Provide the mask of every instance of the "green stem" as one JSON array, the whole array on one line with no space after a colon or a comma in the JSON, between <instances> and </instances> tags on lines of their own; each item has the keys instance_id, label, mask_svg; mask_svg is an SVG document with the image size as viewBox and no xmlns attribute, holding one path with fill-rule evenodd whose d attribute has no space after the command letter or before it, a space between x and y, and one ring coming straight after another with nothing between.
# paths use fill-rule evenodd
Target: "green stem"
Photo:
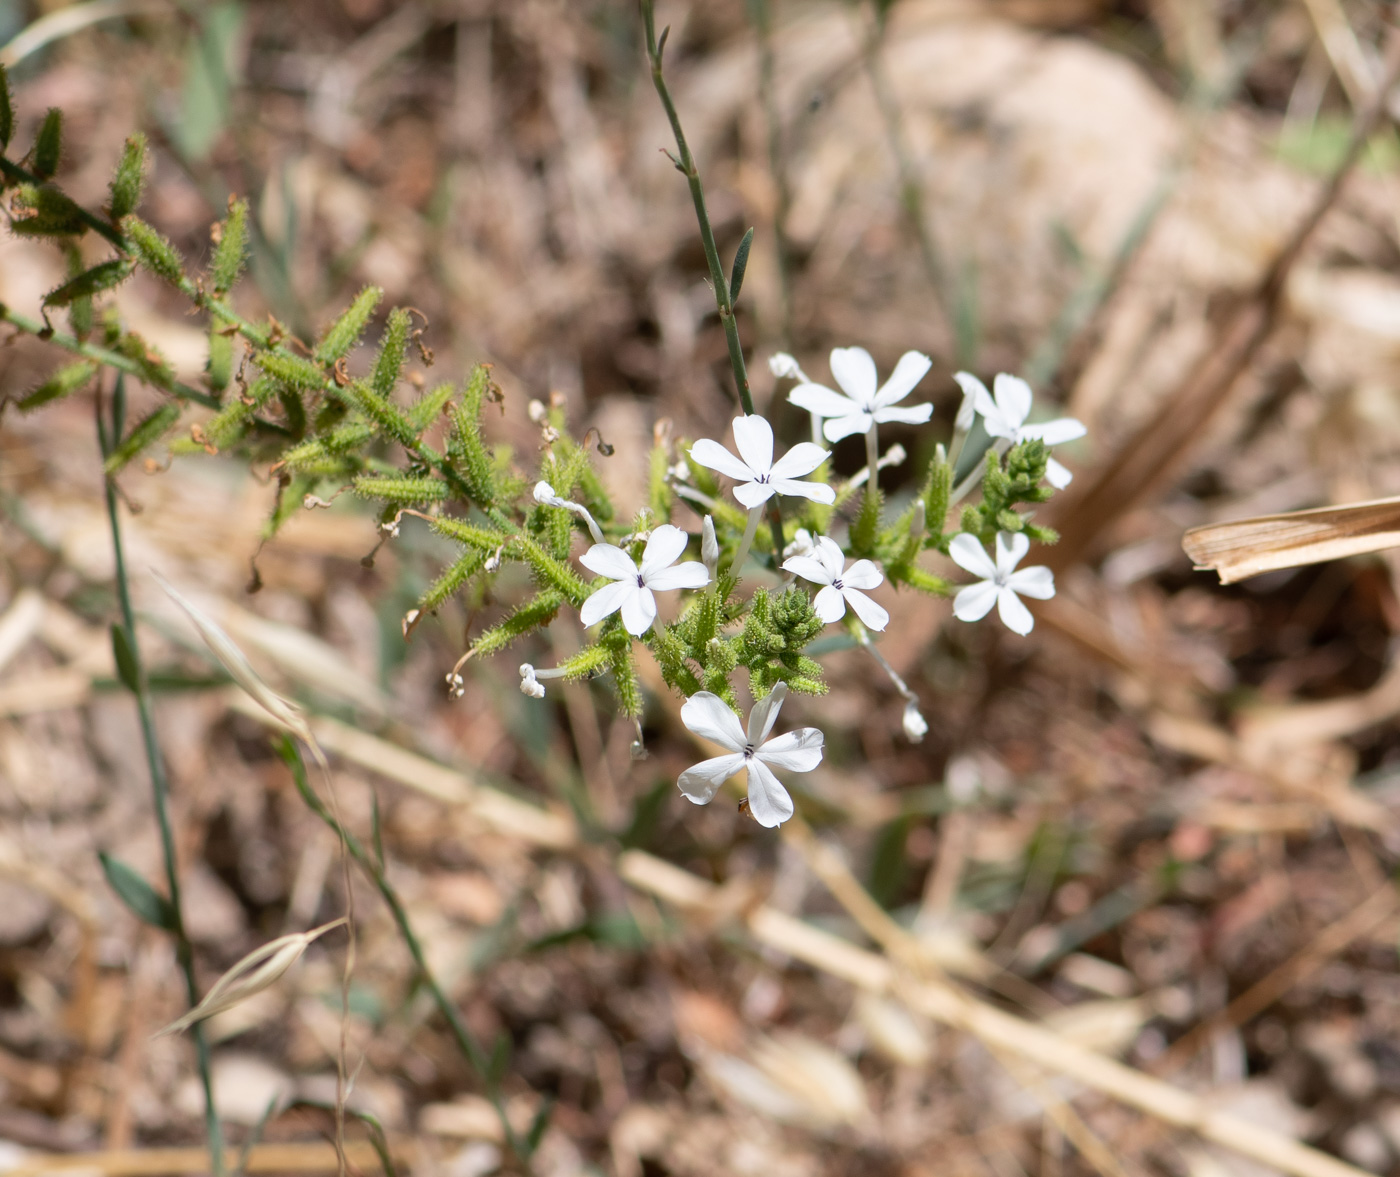
<instances>
[{"instance_id":1,"label":"green stem","mask_svg":"<svg viewBox=\"0 0 1400 1177\"><path fill-rule=\"evenodd\" d=\"M295 786L306 804L341 840L349 854L373 882L389 909L401 936L411 955L421 982L429 992L452 1033L460 1052L482 1080L501 1124L505 1140L511 1152L528 1173L530 1149L510 1123L498 1082L492 1081L490 1060L433 974L403 904L379 863L367 853L360 841L337 820L310 785L300 753L290 739L283 739L282 754L293 774Z\"/></svg>"},{"instance_id":2,"label":"green stem","mask_svg":"<svg viewBox=\"0 0 1400 1177\"><path fill-rule=\"evenodd\" d=\"M177 958L184 975L189 1005L192 1009L199 1001L192 946L185 929L175 844L168 803L169 786L155 728L151 700L136 635L135 622L125 564L115 486L110 476L105 483L106 502L114 555L116 584L124 632L136 669L136 699L146 757L152 784L153 806L160 834L169 900L174 921ZM191 1031L195 1046L197 1067L204 1096L206 1133L213 1177L221 1177L224 1171L223 1138L214 1098L209 1047L202 1023L196 1023ZM120 390L114 408L111 444L103 434L100 403L98 411L99 440L104 460L121 438Z\"/></svg>"},{"instance_id":3,"label":"green stem","mask_svg":"<svg viewBox=\"0 0 1400 1177\"><path fill-rule=\"evenodd\" d=\"M648 54L654 85L669 120L676 142L679 158L672 160L687 180L695 209L719 315L725 331L731 365L740 402L746 415L755 413L728 283L719 256L707 210L699 173L685 138L678 114L663 76L662 49L656 39L653 0L641 0ZM669 28L662 34L662 46L668 32Z\"/></svg>"},{"instance_id":4,"label":"green stem","mask_svg":"<svg viewBox=\"0 0 1400 1177\"><path fill-rule=\"evenodd\" d=\"M745 530L729 570L730 574L737 578L740 574L742 565L749 553L754 538L756 534L758 524L764 512L762 504L749 510Z\"/></svg>"},{"instance_id":5,"label":"green stem","mask_svg":"<svg viewBox=\"0 0 1400 1177\"><path fill-rule=\"evenodd\" d=\"M136 362L121 354L79 339L74 336L53 329L41 321L21 314L0 303L0 320L79 356L89 359L146 382L150 378ZM181 399L216 409L220 407L220 400L207 393L179 382L172 381L169 386L162 386L164 390Z\"/></svg>"}]
</instances>

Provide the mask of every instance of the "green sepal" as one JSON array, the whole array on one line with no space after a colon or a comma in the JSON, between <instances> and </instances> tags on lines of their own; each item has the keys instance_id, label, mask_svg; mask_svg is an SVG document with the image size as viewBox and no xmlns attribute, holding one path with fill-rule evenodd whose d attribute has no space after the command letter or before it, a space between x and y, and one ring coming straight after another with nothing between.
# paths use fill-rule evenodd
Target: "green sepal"
<instances>
[{"instance_id":1,"label":"green sepal","mask_svg":"<svg viewBox=\"0 0 1400 1177\"><path fill-rule=\"evenodd\" d=\"M408 311L397 307L390 314L370 379L370 387L376 396L385 401L391 396L397 383L404 363L410 330L410 317Z\"/></svg>"},{"instance_id":2,"label":"green sepal","mask_svg":"<svg viewBox=\"0 0 1400 1177\"><path fill-rule=\"evenodd\" d=\"M227 388L232 378L233 371L234 345L232 336L225 333L214 324L211 324L208 339L208 351L205 369L207 385L215 392L221 392Z\"/></svg>"},{"instance_id":3,"label":"green sepal","mask_svg":"<svg viewBox=\"0 0 1400 1177\"><path fill-rule=\"evenodd\" d=\"M510 548L532 568L538 581L556 590L567 600L577 608L589 594L588 588L567 564L549 554L537 543L523 534L511 538ZM603 582L603 578L599 578L599 587Z\"/></svg>"},{"instance_id":4,"label":"green sepal","mask_svg":"<svg viewBox=\"0 0 1400 1177\"><path fill-rule=\"evenodd\" d=\"M114 287L127 278L132 270L131 262L124 259L114 259L97 265L78 274L45 296L42 304L46 307L56 307L67 306L80 299L88 298Z\"/></svg>"},{"instance_id":5,"label":"green sepal","mask_svg":"<svg viewBox=\"0 0 1400 1177\"><path fill-rule=\"evenodd\" d=\"M395 477L359 476L353 483L354 493L361 497L378 499L397 506L413 506L426 503L446 501L450 489L446 481L425 477Z\"/></svg>"},{"instance_id":6,"label":"green sepal","mask_svg":"<svg viewBox=\"0 0 1400 1177\"><path fill-rule=\"evenodd\" d=\"M472 371L461 400L451 411L452 431L448 450L472 498L478 505L489 508L497 503L497 490L492 458L485 445L481 432L481 416L485 397L490 385L490 365L477 364Z\"/></svg>"},{"instance_id":7,"label":"green sepal","mask_svg":"<svg viewBox=\"0 0 1400 1177\"><path fill-rule=\"evenodd\" d=\"M41 180L50 180L56 173L60 163L62 148L63 112L57 108L50 108L46 113L36 138L31 157L31 172Z\"/></svg>"},{"instance_id":8,"label":"green sepal","mask_svg":"<svg viewBox=\"0 0 1400 1177\"><path fill-rule=\"evenodd\" d=\"M28 413L43 405L68 395L86 385L98 372L99 366L95 361L81 360L64 366L28 394L18 401L17 406L22 413Z\"/></svg>"},{"instance_id":9,"label":"green sepal","mask_svg":"<svg viewBox=\"0 0 1400 1177\"><path fill-rule=\"evenodd\" d=\"M127 139L119 162L109 188L108 216L115 223L120 223L123 218L135 211L139 204L144 182L147 156L147 140L143 133L138 132Z\"/></svg>"},{"instance_id":10,"label":"green sepal","mask_svg":"<svg viewBox=\"0 0 1400 1177\"><path fill-rule=\"evenodd\" d=\"M87 228L82 209L61 191L46 184L41 186L25 185L20 187L14 200L15 211L30 210L29 215L17 216L10 221L10 231L17 235L27 237L59 237L82 235Z\"/></svg>"},{"instance_id":11,"label":"green sepal","mask_svg":"<svg viewBox=\"0 0 1400 1177\"><path fill-rule=\"evenodd\" d=\"M418 435L402 412L395 406L378 396L366 382L355 380L342 390L342 395L376 425L381 433L409 449L417 449Z\"/></svg>"},{"instance_id":12,"label":"green sepal","mask_svg":"<svg viewBox=\"0 0 1400 1177\"><path fill-rule=\"evenodd\" d=\"M299 392L320 392L326 384L326 377L322 369L312 362L300 357L275 353L264 353L256 357L256 363L266 374L282 384Z\"/></svg>"},{"instance_id":13,"label":"green sepal","mask_svg":"<svg viewBox=\"0 0 1400 1177\"><path fill-rule=\"evenodd\" d=\"M327 330L317 345L314 358L320 363L329 365L348 354L358 341L383 296L382 288L375 286L366 286L356 297L349 306Z\"/></svg>"},{"instance_id":14,"label":"green sepal","mask_svg":"<svg viewBox=\"0 0 1400 1177\"><path fill-rule=\"evenodd\" d=\"M104 852L99 852L99 858L108 883L128 910L145 924L171 932L177 931L179 924L177 912L171 902L157 892L130 866Z\"/></svg>"},{"instance_id":15,"label":"green sepal","mask_svg":"<svg viewBox=\"0 0 1400 1177\"><path fill-rule=\"evenodd\" d=\"M210 273L213 288L216 293L223 293L231 289L241 274L247 259L248 249L247 200L235 200L230 202L226 218L220 223Z\"/></svg>"},{"instance_id":16,"label":"green sepal","mask_svg":"<svg viewBox=\"0 0 1400 1177\"><path fill-rule=\"evenodd\" d=\"M119 471L145 448L157 440L177 422L181 412L181 406L175 403L166 403L153 411L140 421L120 444L107 458L104 465L105 474L111 475Z\"/></svg>"},{"instance_id":17,"label":"green sepal","mask_svg":"<svg viewBox=\"0 0 1400 1177\"><path fill-rule=\"evenodd\" d=\"M450 383L442 383L420 397L408 410L406 416L411 427L419 434L428 429L441 414L450 402L455 392L454 386Z\"/></svg>"},{"instance_id":18,"label":"green sepal","mask_svg":"<svg viewBox=\"0 0 1400 1177\"><path fill-rule=\"evenodd\" d=\"M143 267L177 287L182 286L185 281L184 264L173 244L147 223L133 214L126 217L122 222L122 229L137 259Z\"/></svg>"}]
</instances>

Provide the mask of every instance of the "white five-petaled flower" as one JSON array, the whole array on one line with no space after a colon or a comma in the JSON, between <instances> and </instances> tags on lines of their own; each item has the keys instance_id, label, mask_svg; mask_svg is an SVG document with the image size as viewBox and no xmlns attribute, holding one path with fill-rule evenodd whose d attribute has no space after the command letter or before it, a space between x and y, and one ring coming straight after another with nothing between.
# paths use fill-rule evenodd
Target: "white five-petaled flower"
<instances>
[{"instance_id":1,"label":"white five-petaled flower","mask_svg":"<svg viewBox=\"0 0 1400 1177\"><path fill-rule=\"evenodd\" d=\"M828 441L834 443L851 434L866 434L876 424L889 422L924 423L931 417L932 404L901 408L893 407L912 391L932 365L929 357L915 351L905 352L885 385L877 387L877 370L872 356L862 347L834 348L829 361L833 377L841 389L840 393L817 383L801 383L788 394L788 401L825 419L823 432Z\"/></svg>"},{"instance_id":2,"label":"white five-petaled flower","mask_svg":"<svg viewBox=\"0 0 1400 1177\"><path fill-rule=\"evenodd\" d=\"M967 372L957 372L954 377L983 419L986 430L990 436L1007 439L1013 445L1025 440L1041 440L1048 446L1059 445L1085 436L1088 430L1079 420L1069 417L1030 426L1025 423L1033 402L1033 394L1028 382L1005 372L994 377L994 396L978 378ZM1046 480L1057 489L1065 488L1072 479L1072 472L1051 457L1046 466Z\"/></svg>"},{"instance_id":3,"label":"white five-petaled flower","mask_svg":"<svg viewBox=\"0 0 1400 1177\"><path fill-rule=\"evenodd\" d=\"M1017 594L1044 600L1054 596L1053 574L1049 568L1039 565L1016 571L1016 566L1029 550L1029 539L1025 534L1000 531L996 537L996 558L994 562L975 536L963 532L952 539L949 551L951 558L963 569L983 579L960 590L954 600L954 613L961 620L969 622L981 620L996 603L1002 621L1014 632L1025 636L1033 629L1034 619Z\"/></svg>"},{"instance_id":4,"label":"white five-petaled flower","mask_svg":"<svg viewBox=\"0 0 1400 1177\"><path fill-rule=\"evenodd\" d=\"M813 554L793 556L783 562L783 568L813 583L823 585L813 601L813 608L823 622L829 624L844 616L848 603L867 628L881 632L889 622L889 615L886 610L860 590L874 588L884 582L883 574L873 562L867 559L856 560L846 569L844 555L839 546L827 536L816 538Z\"/></svg>"},{"instance_id":5,"label":"white five-petaled flower","mask_svg":"<svg viewBox=\"0 0 1400 1177\"><path fill-rule=\"evenodd\" d=\"M763 504L775 494L805 497L818 503L834 503L835 491L828 485L800 480L829 457L829 451L811 442L797 443L778 460L773 460L773 431L767 420L757 414L734 418L732 426L739 458L715 441L707 439L698 440L689 451L689 456L700 464L735 479L734 496L744 506L751 509Z\"/></svg>"},{"instance_id":6,"label":"white five-petaled flower","mask_svg":"<svg viewBox=\"0 0 1400 1177\"><path fill-rule=\"evenodd\" d=\"M764 827L774 827L793 816L794 809L791 797L772 771L773 767L802 772L813 770L822 760L824 737L819 729L807 727L768 739L787 693L786 684L778 683L769 695L753 704L746 731L736 715L718 695L701 691L687 699L680 714L688 730L727 749L726 754L700 762L683 772L678 781L679 788L693 803L708 804L724 781L742 769L747 769L749 811Z\"/></svg>"},{"instance_id":7,"label":"white five-petaled flower","mask_svg":"<svg viewBox=\"0 0 1400 1177\"><path fill-rule=\"evenodd\" d=\"M579 558L584 567L614 582L597 589L581 606L581 621L589 627L620 609L624 627L632 636L640 637L650 628L656 617L655 591L702 587L709 583L710 576L703 563L692 561L677 565L676 561L684 551L689 538L684 531L670 524L663 524L651 531L639 566L622 548L609 544L595 544Z\"/></svg>"}]
</instances>

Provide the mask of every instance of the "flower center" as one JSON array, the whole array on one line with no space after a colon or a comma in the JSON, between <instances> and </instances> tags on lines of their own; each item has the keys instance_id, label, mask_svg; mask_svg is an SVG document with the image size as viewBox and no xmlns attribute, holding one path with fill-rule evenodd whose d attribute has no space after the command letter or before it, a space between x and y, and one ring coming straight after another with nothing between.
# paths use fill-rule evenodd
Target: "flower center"
<instances>
[{"instance_id":1,"label":"flower center","mask_svg":"<svg viewBox=\"0 0 1400 1177\"><path fill-rule=\"evenodd\" d=\"M636 585L640 588L645 587L643 575L639 572L636 576Z\"/></svg>"},{"instance_id":2,"label":"flower center","mask_svg":"<svg viewBox=\"0 0 1400 1177\"><path fill-rule=\"evenodd\" d=\"M769 475L765 473L755 475L754 482L760 484L767 484L769 481Z\"/></svg>"},{"instance_id":3,"label":"flower center","mask_svg":"<svg viewBox=\"0 0 1400 1177\"><path fill-rule=\"evenodd\" d=\"M755 750L755 746L751 743L747 743L744 748L742 753L746 760L753 757Z\"/></svg>"},{"instance_id":4,"label":"flower center","mask_svg":"<svg viewBox=\"0 0 1400 1177\"><path fill-rule=\"evenodd\" d=\"M843 585L842 580L838 577L831 582L833 587L840 591L843 589Z\"/></svg>"}]
</instances>

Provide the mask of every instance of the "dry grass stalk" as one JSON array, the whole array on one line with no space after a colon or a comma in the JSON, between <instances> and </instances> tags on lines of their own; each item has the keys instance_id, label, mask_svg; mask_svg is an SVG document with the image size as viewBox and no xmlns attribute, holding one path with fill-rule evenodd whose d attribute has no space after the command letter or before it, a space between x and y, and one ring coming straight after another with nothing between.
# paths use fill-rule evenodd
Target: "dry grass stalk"
<instances>
[{"instance_id":1,"label":"dry grass stalk","mask_svg":"<svg viewBox=\"0 0 1400 1177\"><path fill-rule=\"evenodd\" d=\"M1185 533L1181 545L1199 570L1215 570L1225 585L1267 572L1364 554L1400 546L1400 498L1394 497L1362 503L1274 514L1192 528Z\"/></svg>"},{"instance_id":2,"label":"dry grass stalk","mask_svg":"<svg viewBox=\"0 0 1400 1177\"><path fill-rule=\"evenodd\" d=\"M99 1173L107 1177L155 1177L159 1175L206 1172L209 1159L207 1150L194 1147L103 1151L27 1157L18 1164L4 1170L6 1177L36 1177L40 1174L66 1173ZM331 1144L317 1143L258 1144L250 1150L244 1172L330 1172L338 1168L337 1152ZM371 1171L379 1167L379 1157L370 1143L360 1141L345 1145L345 1161L359 1169ZM239 1159L236 1151L228 1150L226 1164L230 1171ZM408 1151L402 1143L393 1149L402 1156Z\"/></svg>"},{"instance_id":3,"label":"dry grass stalk","mask_svg":"<svg viewBox=\"0 0 1400 1177\"><path fill-rule=\"evenodd\" d=\"M906 980L889 960L765 905L752 910L743 920L757 941L858 987L897 996L915 1012L974 1035L989 1048L1073 1080L1158 1119L1296 1177L1362 1177L1362 1170L1271 1130L1215 1110L1209 1101L1082 1047L1052 1031L996 1009L941 982ZM628 851L618 858L619 873L626 882L684 910L703 912L713 903L718 887L644 852Z\"/></svg>"}]
</instances>

